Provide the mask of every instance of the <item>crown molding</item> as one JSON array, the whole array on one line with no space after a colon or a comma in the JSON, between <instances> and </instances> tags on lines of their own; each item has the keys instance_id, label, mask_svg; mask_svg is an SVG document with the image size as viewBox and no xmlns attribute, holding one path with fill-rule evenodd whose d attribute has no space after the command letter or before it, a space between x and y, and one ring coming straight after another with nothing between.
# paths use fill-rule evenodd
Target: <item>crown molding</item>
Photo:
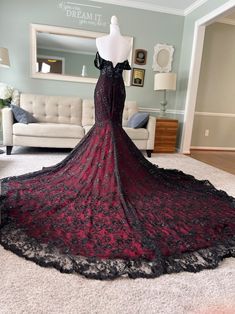
<instances>
[{"instance_id":1,"label":"crown molding","mask_svg":"<svg viewBox=\"0 0 235 314\"><path fill-rule=\"evenodd\" d=\"M185 16L192 12L200 6L209 0L198 0L193 4L184 10L177 9L150 4L141 2L137 0L135 1L126 0L125 2L121 2L120 0L90 0L90 1L108 4L110 4L133 8L158 12L175 15Z\"/></svg>"},{"instance_id":2,"label":"crown molding","mask_svg":"<svg viewBox=\"0 0 235 314\"><path fill-rule=\"evenodd\" d=\"M152 4L144 3L137 0L138 1L131 1L127 0L124 2L123 2L116 0L105 0L107 1L101 0L91 0L89 1L97 2L101 2L101 3L117 5L121 6L134 8L138 9L151 11L165 13L169 14L176 15L184 16L184 11L182 10L165 7L160 6Z\"/></svg>"},{"instance_id":3,"label":"crown molding","mask_svg":"<svg viewBox=\"0 0 235 314\"><path fill-rule=\"evenodd\" d=\"M193 4L189 6L189 7L184 10L184 14L183 15L185 16L191 13L196 9L208 1L209 0L199 0L197 1Z\"/></svg>"}]
</instances>

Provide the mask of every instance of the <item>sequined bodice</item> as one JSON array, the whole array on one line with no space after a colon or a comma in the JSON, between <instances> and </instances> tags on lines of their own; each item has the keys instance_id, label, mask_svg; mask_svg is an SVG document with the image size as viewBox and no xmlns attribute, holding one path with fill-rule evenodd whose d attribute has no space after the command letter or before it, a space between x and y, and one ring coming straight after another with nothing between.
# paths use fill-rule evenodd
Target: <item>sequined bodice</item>
<instances>
[{"instance_id":1,"label":"sequined bodice","mask_svg":"<svg viewBox=\"0 0 235 314\"><path fill-rule=\"evenodd\" d=\"M112 62L104 59L100 57L99 53L97 51L96 57L94 63L96 67L100 70L100 76L97 83L95 90L95 118L96 124L102 124L105 122L110 122L117 123L121 125L122 121L122 117L124 105L125 100L126 96L125 88L123 80L123 70L130 70L131 68L128 61L129 60L119 63L114 67Z\"/></svg>"},{"instance_id":2,"label":"sequined bodice","mask_svg":"<svg viewBox=\"0 0 235 314\"><path fill-rule=\"evenodd\" d=\"M112 61L106 60L101 57L97 51L96 57L94 61L95 66L101 71L100 75L105 75L108 77L118 78L122 77L123 70L131 70L128 60L126 60L122 62L117 63L114 67Z\"/></svg>"}]
</instances>

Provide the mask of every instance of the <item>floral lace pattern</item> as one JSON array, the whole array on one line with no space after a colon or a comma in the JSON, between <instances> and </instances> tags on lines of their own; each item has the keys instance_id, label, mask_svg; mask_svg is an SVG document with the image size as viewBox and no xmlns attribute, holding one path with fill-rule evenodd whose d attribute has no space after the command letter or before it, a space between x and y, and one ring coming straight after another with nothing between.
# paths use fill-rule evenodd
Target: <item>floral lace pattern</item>
<instances>
[{"instance_id":1,"label":"floral lace pattern","mask_svg":"<svg viewBox=\"0 0 235 314\"><path fill-rule=\"evenodd\" d=\"M112 63L103 59L97 54L95 62L101 73L95 89L95 105L96 119L93 128L64 160L56 165L36 172L14 177L4 178L1 182L2 193L0 206L2 218L0 243L6 248L43 266L54 267L63 272L77 272L89 278L102 279L110 279L121 276L153 278L165 273L179 272L184 270L195 272L205 268L215 268L224 257L235 256L235 199L224 192L217 190L207 181L200 181L180 171L159 168L145 159L122 128L122 114L126 95L122 75L123 69L130 69L128 62L118 63L114 68Z\"/></svg>"}]
</instances>

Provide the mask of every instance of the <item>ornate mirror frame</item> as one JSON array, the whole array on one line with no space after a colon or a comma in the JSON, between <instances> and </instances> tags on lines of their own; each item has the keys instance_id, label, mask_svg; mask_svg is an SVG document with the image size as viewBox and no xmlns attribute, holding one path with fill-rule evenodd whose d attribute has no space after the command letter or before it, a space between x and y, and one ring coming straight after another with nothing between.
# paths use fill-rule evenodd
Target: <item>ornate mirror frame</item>
<instances>
[{"instance_id":1,"label":"ornate mirror frame","mask_svg":"<svg viewBox=\"0 0 235 314\"><path fill-rule=\"evenodd\" d=\"M36 63L37 65L37 32L48 33L59 35L76 36L85 38L94 39L94 40L98 37L102 36L107 35L106 33L94 32L78 29L67 28L54 26L35 24L30 24L30 53L31 77L33 78L55 80L59 80L75 82L84 83L91 83L95 84L97 82L98 78L91 77L77 76L68 75L51 73L45 73L37 72ZM125 85L130 87L131 83L131 71L124 71L123 76ZM131 50L129 54L128 59L130 65L132 60L133 44L133 37L125 36L131 43Z\"/></svg>"},{"instance_id":2,"label":"ornate mirror frame","mask_svg":"<svg viewBox=\"0 0 235 314\"><path fill-rule=\"evenodd\" d=\"M163 72L170 72L172 67L173 56L174 52L174 47L170 45L162 44L156 44L154 47L153 65L152 67L154 71ZM162 53L165 60L164 64L161 64L159 60L160 53L161 55ZM165 53L165 57L164 55Z\"/></svg>"}]
</instances>

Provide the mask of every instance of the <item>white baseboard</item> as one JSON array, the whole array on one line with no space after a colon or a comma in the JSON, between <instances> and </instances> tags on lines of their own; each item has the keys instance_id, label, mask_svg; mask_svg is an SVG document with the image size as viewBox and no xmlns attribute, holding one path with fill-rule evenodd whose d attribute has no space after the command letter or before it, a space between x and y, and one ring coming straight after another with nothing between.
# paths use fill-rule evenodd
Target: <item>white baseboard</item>
<instances>
[{"instance_id":1,"label":"white baseboard","mask_svg":"<svg viewBox=\"0 0 235 314\"><path fill-rule=\"evenodd\" d=\"M235 148L233 147L214 147L198 146L191 146L190 149L194 149L207 150L214 150L229 151L235 151Z\"/></svg>"},{"instance_id":2,"label":"white baseboard","mask_svg":"<svg viewBox=\"0 0 235 314\"><path fill-rule=\"evenodd\" d=\"M208 112L197 112L196 110L195 115L200 116L204 116L219 117L225 117L234 118L235 116L235 114L231 113L224 113Z\"/></svg>"}]
</instances>

